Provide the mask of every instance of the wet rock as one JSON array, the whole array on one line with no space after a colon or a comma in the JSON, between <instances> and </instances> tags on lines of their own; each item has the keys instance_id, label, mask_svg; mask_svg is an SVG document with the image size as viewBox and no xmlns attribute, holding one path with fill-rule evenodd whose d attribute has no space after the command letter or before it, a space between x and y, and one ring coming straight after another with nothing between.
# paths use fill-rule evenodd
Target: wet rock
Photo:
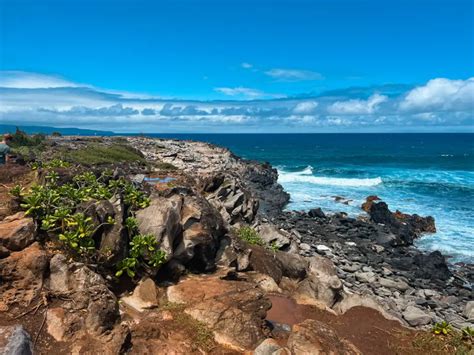
<instances>
[{"instance_id":1,"label":"wet rock","mask_svg":"<svg viewBox=\"0 0 474 355\"><path fill-rule=\"evenodd\" d=\"M403 313L403 318L407 321L409 325L416 327L417 326L425 325L430 323L432 319L431 316L426 313L419 308L412 306L408 306Z\"/></svg>"},{"instance_id":2,"label":"wet rock","mask_svg":"<svg viewBox=\"0 0 474 355\"><path fill-rule=\"evenodd\" d=\"M437 280L444 281L448 280L452 275L448 267L445 258L439 251L435 251L429 254L420 254L415 256L413 262L417 267L414 271L415 277L433 280Z\"/></svg>"},{"instance_id":3,"label":"wet rock","mask_svg":"<svg viewBox=\"0 0 474 355\"><path fill-rule=\"evenodd\" d=\"M36 226L32 218L25 217L24 212L20 212L12 216L7 217L2 221L0 223L0 244L12 251L18 251L22 250L34 242L36 233Z\"/></svg>"},{"instance_id":4,"label":"wet rock","mask_svg":"<svg viewBox=\"0 0 474 355\"><path fill-rule=\"evenodd\" d=\"M352 344L346 340L338 337L334 329L323 323L315 320L307 320L299 324L293 326L293 330L288 340L288 347L294 355L313 354L333 354L337 355L358 354L362 353Z\"/></svg>"},{"instance_id":5,"label":"wet rock","mask_svg":"<svg viewBox=\"0 0 474 355\"><path fill-rule=\"evenodd\" d=\"M326 218L326 216L324 212L323 212L321 208L317 208L313 209L310 209L308 213L309 216L313 218Z\"/></svg>"},{"instance_id":6,"label":"wet rock","mask_svg":"<svg viewBox=\"0 0 474 355\"><path fill-rule=\"evenodd\" d=\"M7 355L29 355L33 354L33 346L30 335L28 333L20 324L15 326L0 326L0 353Z\"/></svg>"},{"instance_id":7,"label":"wet rock","mask_svg":"<svg viewBox=\"0 0 474 355\"><path fill-rule=\"evenodd\" d=\"M361 207L365 212L369 212L372 204L373 204L374 201L380 201L380 199L379 197L375 195L372 195L367 197L365 202L363 203Z\"/></svg>"}]
</instances>

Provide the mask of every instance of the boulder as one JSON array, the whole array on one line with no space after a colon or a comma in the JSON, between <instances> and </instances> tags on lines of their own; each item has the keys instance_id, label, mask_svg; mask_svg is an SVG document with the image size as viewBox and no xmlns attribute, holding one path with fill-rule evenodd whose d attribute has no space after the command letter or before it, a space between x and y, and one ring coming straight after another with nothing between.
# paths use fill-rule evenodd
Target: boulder
<instances>
[{"instance_id":1,"label":"boulder","mask_svg":"<svg viewBox=\"0 0 474 355\"><path fill-rule=\"evenodd\" d=\"M307 270L310 264L307 258L305 258L297 254L286 252L277 251L274 255L274 258L280 263L283 276L285 276L294 279L303 279L307 274Z\"/></svg>"},{"instance_id":2,"label":"boulder","mask_svg":"<svg viewBox=\"0 0 474 355\"><path fill-rule=\"evenodd\" d=\"M254 350L253 355L282 355L287 354L289 355L290 353L288 349L282 347L275 339L269 338L267 339L266 339Z\"/></svg>"},{"instance_id":3,"label":"boulder","mask_svg":"<svg viewBox=\"0 0 474 355\"><path fill-rule=\"evenodd\" d=\"M318 355L331 354L338 355L361 354L361 352L351 343L344 339L339 338L334 329L324 323L314 320L306 320L303 322L293 326L292 332L288 340L287 346L293 354L297 355L310 354Z\"/></svg>"},{"instance_id":4,"label":"boulder","mask_svg":"<svg viewBox=\"0 0 474 355\"><path fill-rule=\"evenodd\" d=\"M204 275L202 276L191 276L184 279L178 284L167 288L167 295L170 302L184 304L185 312L197 320L206 324L213 332L217 343L230 347L238 351L253 350L259 343L265 339L265 319L267 310L271 308L271 303L253 282L241 281L230 281L224 280L215 275Z\"/></svg>"},{"instance_id":5,"label":"boulder","mask_svg":"<svg viewBox=\"0 0 474 355\"><path fill-rule=\"evenodd\" d=\"M466 303L464 310L464 315L467 319L474 320L474 301L470 301Z\"/></svg>"},{"instance_id":6,"label":"boulder","mask_svg":"<svg viewBox=\"0 0 474 355\"><path fill-rule=\"evenodd\" d=\"M381 286L391 289L396 289L400 291L405 291L410 287L407 283L402 280L394 280L386 278L379 278L379 282Z\"/></svg>"},{"instance_id":7,"label":"boulder","mask_svg":"<svg viewBox=\"0 0 474 355\"><path fill-rule=\"evenodd\" d=\"M242 185L241 180L229 174L224 175L219 175L213 179L205 182L204 185L204 191L210 193L206 195L207 200L218 210L228 225L232 225L240 223L252 223L254 220L259 206L258 201L252 197L251 193Z\"/></svg>"},{"instance_id":8,"label":"boulder","mask_svg":"<svg viewBox=\"0 0 474 355\"><path fill-rule=\"evenodd\" d=\"M142 312L148 309L154 308L158 306L158 295L157 288L153 280L149 278L146 278L140 282L133 291L132 295L121 298L122 303L130 307L139 312Z\"/></svg>"},{"instance_id":9,"label":"boulder","mask_svg":"<svg viewBox=\"0 0 474 355\"><path fill-rule=\"evenodd\" d=\"M398 211L393 213L389 210L388 205L384 202L374 202L375 200L367 201L363 206L367 211L372 221L381 224L386 225L394 235L394 238L390 242L393 246L404 245L412 245L414 239L418 237L423 233L430 233L436 231L434 219L430 216L426 217L421 217L417 215L412 215L404 214Z\"/></svg>"},{"instance_id":10,"label":"boulder","mask_svg":"<svg viewBox=\"0 0 474 355\"><path fill-rule=\"evenodd\" d=\"M102 201L97 204L97 211L101 218L101 223L106 223L108 216L112 217L115 222L113 225L104 225L99 248L100 252L106 257L106 262L111 265L115 264L126 256L129 243L129 237L127 228L125 226L125 208L120 198L114 197L108 201Z\"/></svg>"},{"instance_id":11,"label":"boulder","mask_svg":"<svg viewBox=\"0 0 474 355\"><path fill-rule=\"evenodd\" d=\"M6 258L0 259L0 289L1 299L4 304L8 305L12 303L16 303L22 306L27 306L40 294L44 281L44 277L47 271L49 260L47 253L42 249L38 243L34 243L21 251L13 252Z\"/></svg>"},{"instance_id":12,"label":"boulder","mask_svg":"<svg viewBox=\"0 0 474 355\"><path fill-rule=\"evenodd\" d=\"M437 281L441 284L444 284L444 281L448 280L452 275L447 265L445 257L438 251L435 251L428 254L419 254L414 257L413 263L416 267L414 269L415 277L418 278L429 279L433 281Z\"/></svg>"},{"instance_id":13,"label":"boulder","mask_svg":"<svg viewBox=\"0 0 474 355\"><path fill-rule=\"evenodd\" d=\"M21 325L17 325L13 326L0 326L0 353L7 355L33 355L33 346L30 335L28 333Z\"/></svg>"},{"instance_id":14,"label":"boulder","mask_svg":"<svg viewBox=\"0 0 474 355\"><path fill-rule=\"evenodd\" d=\"M323 212L321 208L317 208L313 209L310 209L308 213L309 216L313 218L322 218L320 219L326 218L326 216L324 212Z\"/></svg>"},{"instance_id":15,"label":"boulder","mask_svg":"<svg viewBox=\"0 0 474 355\"><path fill-rule=\"evenodd\" d=\"M337 276L337 272L331 260L320 256L315 256L310 259L307 277L299 283L294 297L300 302L303 303L321 305L331 308L342 298L343 285L341 281Z\"/></svg>"},{"instance_id":16,"label":"boulder","mask_svg":"<svg viewBox=\"0 0 474 355\"><path fill-rule=\"evenodd\" d=\"M359 271L354 273L357 280L361 282L370 284L376 281L376 275L374 272L370 271L366 272Z\"/></svg>"},{"instance_id":17,"label":"boulder","mask_svg":"<svg viewBox=\"0 0 474 355\"><path fill-rule=\"evenodd\" d=\"M12 216L6 217L4 220L0 222L0 245L2 245L11 251L18 251L22 250L34 242L36 233L36 226L32 218L26 217L22 211Z\"/></svg>"},{"instance_id":18,"label":"boulder","mask_svg":"<svg viewBox=\"0 0 474 355\"><path fill-rule=\"evenodd\" d=\"M280 283L282 276L283 276L282 265L279 260L275 257L274 253L264 248L259 246L255 246L251 245L249 247L251 251L249 261L249 269L264 274L271 276L277 284Z\"/></svg>"},{"instance_id":19,"label":"boulder","mask_svg":"<svg viewBox=\"0 0 474 355\"><path fill-rule=\"evenodd\" d=\"M160 243L160 248L166 252L168 261L173 255L173 246L175 245L175 241L180 235L182 231L180 223L181 217L181 209L183 204L183 200L182 196L177 194L167 198L159 196L152 196L150 207L140 210L136 214L136 218L138 222L139 230L140 234L150 234L154 235L158 243Z\"/></svg>"},{"instance_id":20,"label":"boulder","mask_svg":"<svg viewBox=\"0 0 474 355\"><path fill-rule=\"evenodd\" d=\"M57 323L57 319L61 318L65 333L75 333L70 329L65 325L71 326L80 324L82 328L91 334L100 335L114 327L119 317L118 304L115 296L108 288L103 278L91 270L85 265L78 263L69 262L63 254L57 254L51 259L50 268L49 289L52 294L60 297L65 296L73 300L66 305L70 308L68 314L64 317L60 318L57 312L54 318Z\"/></svg>"},{"instance_id":21,"label":"boulder","mask_svg":"<svg viewBox=\"0 0 474 355\"><path fill-rule=\"evenodd\" d=\"M403 317L407 322L409 325L414 327L429 324L432 320L431 316L427 314L419 308L414 306L408 306L403 313Z\"/></svg>"},{"instance_id":22,"label":"boulder","mask_svg":"<svg viewBox=\"0 0 474 355\"><path fill-rule=\"evenodd\" d=\"M260 224L256 229L256 230L267 245L276 245L280 249L287 247L290 243L290 238L288 233L279 229L275 226L271 224L266 223L264 224Z\"/></svg>"},{"instance_id":23,"label":"boulder","mask_svg":"<svg viewBox=\"0 0 474 355\"><path fill-rule=\"evenodd\" d=\"M220 241L224 236L226 232L222 218L218 211L205 199L199 196L190 195L192 196L184 196L182 206L180 223L182 232L182 238L179 244L177 244L173 253L173 258L178 260L183 264L193 271L203 272L212 271L215 267L215 258L220 245Z\"/></svg>"}]
</instances>

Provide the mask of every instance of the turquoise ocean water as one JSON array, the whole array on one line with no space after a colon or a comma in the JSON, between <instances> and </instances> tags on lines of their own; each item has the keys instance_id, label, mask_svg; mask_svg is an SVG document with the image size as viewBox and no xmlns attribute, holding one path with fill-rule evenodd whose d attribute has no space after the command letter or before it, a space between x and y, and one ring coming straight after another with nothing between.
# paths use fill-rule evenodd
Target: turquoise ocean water
<instances>
[{"instance_id":1,"label":"turquoise ocean water","mask_svg":"<svg viewBox=\"0 0 474 355\"><path fill-rule=\"evenodd\" d=\"M417 213L421 215L431 215L435 218L438 233L422 237L416 244L424 250L438 250L451 257L451 263L460 261L474 263L474 134L285 134L281 135L265 134L231 134L227 135L209 134L181 134L177 135L156 135L162 137L172 137L205 141L227 147L236 154L245 158L269 162L279 170L279 181L291 196L291 202L286 208L292 210L304 210L319 207L328 212L344 211L354 216L362 213L360 206L367 195L377 195L389 204L392 210L398 209L406 213ZM341 196L349 201L348 205L335 201L334 196Z\"/></svg>"}]
</instances>

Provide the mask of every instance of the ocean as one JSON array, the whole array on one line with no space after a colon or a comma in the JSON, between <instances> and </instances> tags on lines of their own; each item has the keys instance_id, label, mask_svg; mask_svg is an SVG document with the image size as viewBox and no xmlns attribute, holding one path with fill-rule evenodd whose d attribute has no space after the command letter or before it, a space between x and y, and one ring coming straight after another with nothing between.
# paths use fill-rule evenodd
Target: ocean
<instances>
[{"instance_id":1,"label":"ocean","mask_svg":"<svg viewBox=\"0 0 474 355\"><path fill-rule=\"evenodd\" d=\"M164 134L155 136L159 137L200 140L226 147L243 158L269 162L279 170L279 182L291 196L287 210L305 210L318 207L329 213L343 211L353 216L363 213L360 206L368 195L376 195L386 202L393 211L397 209L405 213L434 216L437 229L437 234L425 235L416 242L418 247L424 250L438 250L449 257L450 263L461 262L474 263L474 134Z\"/></svg>"}]
</instances>

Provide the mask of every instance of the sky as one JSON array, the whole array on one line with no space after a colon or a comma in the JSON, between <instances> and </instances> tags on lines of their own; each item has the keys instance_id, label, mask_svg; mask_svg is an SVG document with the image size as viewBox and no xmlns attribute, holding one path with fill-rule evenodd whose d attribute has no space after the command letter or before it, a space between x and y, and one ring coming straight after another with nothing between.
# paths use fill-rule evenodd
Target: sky
<instances>
[{"instance_id":1,"label":"sky","mask_svg":"<svg viewBox=\"0 0 474 355\"><path fill-rule=\"evenodd\" d=\"M0 123L102 129L120 132L259 132L474 132L474 10L472 0L239 0L214 1L200 0L147 1L143 0L0 0Z\"/></svg>"}]
</instances>

